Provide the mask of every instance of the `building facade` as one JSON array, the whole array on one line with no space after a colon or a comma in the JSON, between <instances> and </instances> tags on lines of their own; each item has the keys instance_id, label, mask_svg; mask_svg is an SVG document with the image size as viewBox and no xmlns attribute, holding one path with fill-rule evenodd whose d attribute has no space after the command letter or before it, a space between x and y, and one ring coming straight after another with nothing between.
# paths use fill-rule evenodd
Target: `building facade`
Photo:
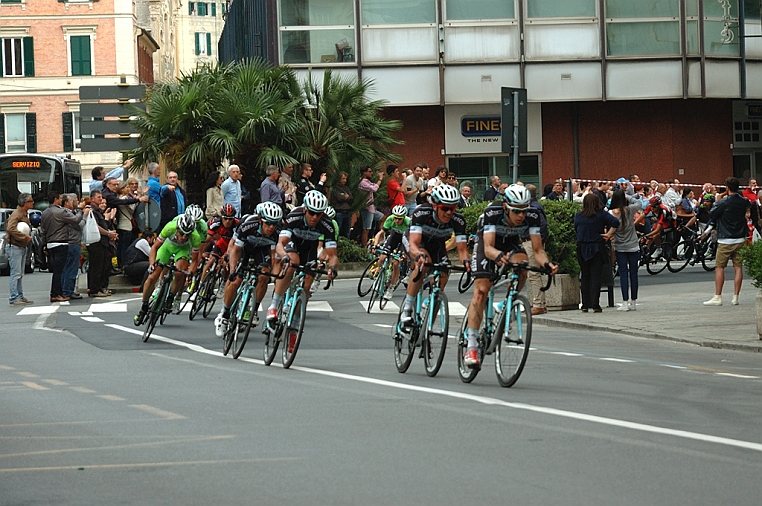
<instances>
[{"instance_id":1,"label":"building facade","mask_svg":"<svg viewBox=\"0 0 762 506\"><path fill-rule=\"evenodd\" d=\"M122 154L117 152L81 152L79 86L111 86L124 82L129 84L150 83L154 81L152 56L158 47L149 30L137 26L132 0L70 1L50 0L0 0L0 42L2 46L0 85L0 152L32 152L49 154L66 153L81 161L85 179L89 178L89 169L97 165L114 166L121 164Z\"/></svg>"},{"instance_id":2,"label":"building facade","mask_svg":"<svg viewBox=\"0 0 762 506\"><path fill-rule=\"evenodd\" d=\"M762 146L759 135L762 89L762 43L758 2L731 0L233 0L227 22L231 27L252 26L263 43L234 58L264 56L274 63L291 65L301 77L319 80L325 67L337 73L374 81L373 98L389 101L388 116L405 122L400 136L407 143L398 149L408 167L422 160L433 166L445 163L463 179L481 180L491 174L510 175L508 156L500 152L502 130L493 120L500 117L501 87L526 88L528 97L528 148L521 158L520 179L543 184L556 178L611 179L636 173L641 177L663 180L675 177L686 183L719 182L732 173L745 179L762 174ZM232 55L231 41L244 39L240 32L235 39L223 33L219 52Z\"/></svg>"}]
</instances>

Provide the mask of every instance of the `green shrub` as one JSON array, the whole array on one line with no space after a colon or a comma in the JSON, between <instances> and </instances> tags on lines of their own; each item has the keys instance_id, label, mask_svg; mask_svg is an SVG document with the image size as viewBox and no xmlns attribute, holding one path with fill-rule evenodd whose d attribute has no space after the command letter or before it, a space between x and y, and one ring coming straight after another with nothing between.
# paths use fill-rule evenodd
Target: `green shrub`
<instances>
[{"instance_id":1,"label":"green shrub","mask_svg":"<svg viewBox=\"0 0 762 506\"><path fill-rule=\"evenodd\" d=\"M490 203L491 202L480 202L474 204L471 206L460 209L459 211L464 217L466 221L466 231L468 235L475 234L477 230L476 228L477 222L479 217Z\"/></svg>"},{"instance_id":2,"label":"green shrub","mask_svg":"<svg viewBox=\"0 0 762 506\"><path fill-rule=\"evenodd\" d=\"M741 255L743 260L743 264L746 271L746 275L751 278L754 286L761 290L762 290L762 241L758 241L746 246L741 250Z\"/></svg>"},{"instance_id":3,"label":"green shrub","mask_svg":"<svg viewBox=\"0 0 762 506\"><path fill-rule=\"evenodd\" d=\"M367 250L356 243L340 235L337 247L338 255L340 264L350 262L366 262L370 260L370 256Z\"/></svg>"},{"instance_id":4,"label":"green shrub","mask_svg":"<svg viewBox=\"0 0 762 506\"><path fill-rule=\"evenodd\" d=\"M575 276L579 275L580 269L576 255L576 235L574 227L574 215L581 210L581 205L568 201L562 200L554 201L544 199L541 203L544 208L548 223L548 237L544 246L549 259L559 265L559 272Z\"/></svg>"}]
</instances>

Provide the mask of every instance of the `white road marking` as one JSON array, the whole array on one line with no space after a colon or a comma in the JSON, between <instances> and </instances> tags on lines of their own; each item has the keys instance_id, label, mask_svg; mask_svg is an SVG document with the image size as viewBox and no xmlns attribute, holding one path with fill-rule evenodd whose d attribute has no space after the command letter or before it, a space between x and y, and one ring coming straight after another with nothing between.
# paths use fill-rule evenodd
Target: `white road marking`
<instances>
[{"instance_id":1,"label":"white road marking","mask_svg":"<svg viewBox=\"0 0 762 506\"><path fill-rule=\"evenodd\" d=\"M622 363L633 363L634 361L632 360L615 358L605 357L601 357L603 358L599 358L599 360L606 361Z\"/></svg>"},{"instance_id":2,"label":"white road marking","mask_svg":"<svg viewBox=\"0 0 762 506\"><path fill-rule=\"evenodd\" d=\"M396 316L399 312L400 308L397 304L392 301L388 301L384 309L380 311L378 302L374 302L373 306L369 314L392 314ZM359 301L365 311L367 312L369 301Z\"/></svg>"},{"instance_id":3,"label":"white road marking","mask_svg":"<svg viewBox=\"0 0 762 506\"><path fill-rule=\"evenodd\" d=\"M102 303L100 304L91 304L88 312L93 313L110 313L127 312L127 303Z\"/></svg>"},{"instance_id":4,"label":"white road marking","mask_svg":"<svg viewBox=\"0 0 762 506\"><path fill-rule=\"evenodd\" d=\"M308 302L307 307L307 312L333 312L333 309L328 301L322 301L312 300Z\"/></svg>"},{"instance_id":5,"label":"white road marking","mask_svg":"<svg viewBox=\"0 0 762 506\"><path fill-rule=\"evenodd\" d=\"M584 355L578 353L564 352L547 352L551 354L564 356L571 357L580 357Z\"/></svg>"},{"instance_id":6,"label":"white road marking","mask_svg":"<svg viewBox=\"0 0 762 506\"><path fill-rule=\"evenodd\" d=\"M760 379L757 376L745 375L730 373L715 373L719 376L724 376L737 378L748 379Z\"/></svg>"},{"instance_id":7,"label":"white road marking","mask_svg":"<svg viewBox=\"0 0 762 506\"><path fill-rule=\"evenodd\" d=\"M16 316L35 315L47 315L58 311L60 306L38 306L34 307L27 307L18 312Z\"/></svg>"},{"instance_id":8,"label":"white road marking","mask_svg":"<svg viewBox=\"0 0 762 506\"><path fill-rule=\"evenodd\" d=\"M466 307L462 304L458 302L448 302L449 316L462 316L466 314Z\"/></svg>"},{"instance_id":9,"label":"white road marking","mask_svg":"<svg viewBox=\"0 0 762 506\"><path fill-rule=\"evenodd\" d=\"M391 381L292 365L291 370L385 387L443 396L480 403L480 404L498 406L598 424L642 432L652 433L679 438L740 448L762 452L762 443L741 440L688 431L673 429L623 420L552 408L505 401L500 399L428 387L398 383ZM151 339L176 345L197 352L214 356L222 357L222 354L199 346L152 334ZM139 335L143 335L141 331L114 324L109 324L105 326L118 330ZM263 364L262 360L250 359L242 357L237 360L257 364Z\"/></svg>"},{"instance_id":10,"label":"white road marking","mask_svg":"<svg viewBox=\"0 0 762 506\"><path fill-rule=\"evenodd\" d=\"M130 405L128 406L160 417L166 419L170 420L175 419L184 419L184 416L163 410L147 405Z\"/></svg>"},{"instance_id":11,"label":"white road marking","mask_svg":"<svg viewBox=\"0 0 762 506\"><path fill-rule=\"evenodd\" d=\"M394 325L382 324L375 324L373 325L378 327L385 328L392 328L393 326Z\"/></svg>"},{"instance_id":12,"label":"white road marking","mask_svg":"<svg viewBox=\"0 0 762 506\"><path fill-rule=\"evenodd\" d=\"M93 313L88 311L89 312L77 312L71 311L67 313L72 316L93 316Z\"/></svg>"},{"instance_id":13,"label":"white road marking","mask_svg":"<svg viewBox=\"0 0 762 506\"><path fill-rule=\"evenodd\" d=\"M103 322L105 321L97 317L91 316L93 317L82 317L83 320L90 322L97 323Z\"/></svg>"}]
</instances>

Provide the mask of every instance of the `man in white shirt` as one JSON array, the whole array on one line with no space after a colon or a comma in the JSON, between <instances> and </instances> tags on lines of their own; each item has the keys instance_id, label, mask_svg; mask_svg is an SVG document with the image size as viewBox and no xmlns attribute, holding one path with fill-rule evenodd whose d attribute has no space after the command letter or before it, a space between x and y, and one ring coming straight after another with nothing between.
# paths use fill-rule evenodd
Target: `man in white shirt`
<instances>
[{"instance_id":1,"label":"man in white shirt","mask_svg":"<svg viewBox=\"0 0 762 506\"><path fill-rule=\"evenodd\" d=\"M412 174L405 179L405 188L403 192L405 195L405 205L408 210L408 216L411 216L413 211L417 206L417 196L419 192L423 191L424 181L422 177L423 173L423 168L419 162L414 168Z\"/></svg>"},{"instance_id":2,"label":"man in white shirt","mask_svg":"<svg viewBox=\"0 0 762 506\"><path fill-rule=\"evenodd\" d=\"M682 200L682 196L679 187L680 182L676 179L671 179L666 183L670 186L666 191L662 197L662 201L669 207L674 211L680 204Z\"/></svg>"},{"instance_id":3,"label":"man in white shirt","mask_svg":"<svg viewBox=\"0 0 762 506\"><path fill-rule=\"evenodd\" d=\"M241 181L242 175L239 166L235 164L231 164L228 169L228 173L229 177L222 183L221 188L224 204L231 204L236 210L236 217L241 218L241 202L242 198L241 187Z\"/></svg>"}]
</instances>

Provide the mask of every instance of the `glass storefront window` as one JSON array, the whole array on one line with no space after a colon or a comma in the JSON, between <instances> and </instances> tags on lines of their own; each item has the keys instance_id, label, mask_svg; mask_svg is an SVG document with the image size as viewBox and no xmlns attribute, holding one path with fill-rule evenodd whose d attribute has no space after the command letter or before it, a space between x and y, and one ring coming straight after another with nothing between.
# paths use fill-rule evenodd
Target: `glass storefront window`
<instances>
[{"instance_id":1,"label":"glass storefront window","mask_svg":"<svg viewBox=\"0 0 762 506\"><path fill-rule=\"evenodd\" d=\"M676 55L680 55L680 31L679 22L663 22L607 23L607 55L613 56Z\"/></svg>"},{"instance_id":2,"label":"glass storefront window","mask_svg":"<svg viewBox=\"0 0 762 506\"><path fill-rule=\"evenodd\" d=\"M354 62L354 30L350 29L315 30L281 31L281 46L283 53L282 61L286 64L317 63L331 63Z\"/></svg>"},{"instance_id":3,"label":"glass storefront window","mask_svg":"<svg viewBox=\"0 0 762 506\"><path fill-rule=\"evenodd\" d=\"M704 22L704 30L705 54L710 55L739 56L739 51L737 23L731 25L729 29L733 31L734 39L732 43L723 43L723 31L725 28L725 23L722 21L710 21L708 20Z\"/></svg>"},{"instance_id":4,"label":"glass storefront window","mask_svg":"<svg viewBox=\"0 0 762 506\"><path fill-rule=\"evenodd\" d=\"M677 17L680 15L679 0L606 0L606 18L648 18Z\"/></svg>"},{"instance_id":5,"label":"glass storefront window","mask_svg":"<svg viewBox=\"0 0 762 506\"><path fill-rule=\"evenodd\" d=\"M596 0L527 0L527 16L530 18L551 18L574 17L595 17L597 12L596 5Z\"/></svg>"},{"instance_id":6,"label":"glass storefront window","mask_svg":"<svg viewBox=\"0 0 762 506\"><path fill-rule=\"evenodd\" d=\"M361 4L362 25L410 24L431 23L436 23L437 20L435 0L363 0Z\"/></svg>"},{"instance_id":7,"label":"glass storefront window","mask_svg":"<svg viewBox=\"0 0 762 506\"><path fill-rule=\"evenodd\" d=\"M461 20L515 19L515 3L511 0L446 0L445 7L445 18L450 21Z\"/></svg>"},{"instance_id":8,"label":"glass storefront window","mask_svg":"<svg viewBox=\"0 0 762 506\"><path fill-rule=\"evenodd\" d=\"M343 25L354 25L354 9L352 0L280 0L280 26L320 26Z\"/></svg>"}]
</instances>

